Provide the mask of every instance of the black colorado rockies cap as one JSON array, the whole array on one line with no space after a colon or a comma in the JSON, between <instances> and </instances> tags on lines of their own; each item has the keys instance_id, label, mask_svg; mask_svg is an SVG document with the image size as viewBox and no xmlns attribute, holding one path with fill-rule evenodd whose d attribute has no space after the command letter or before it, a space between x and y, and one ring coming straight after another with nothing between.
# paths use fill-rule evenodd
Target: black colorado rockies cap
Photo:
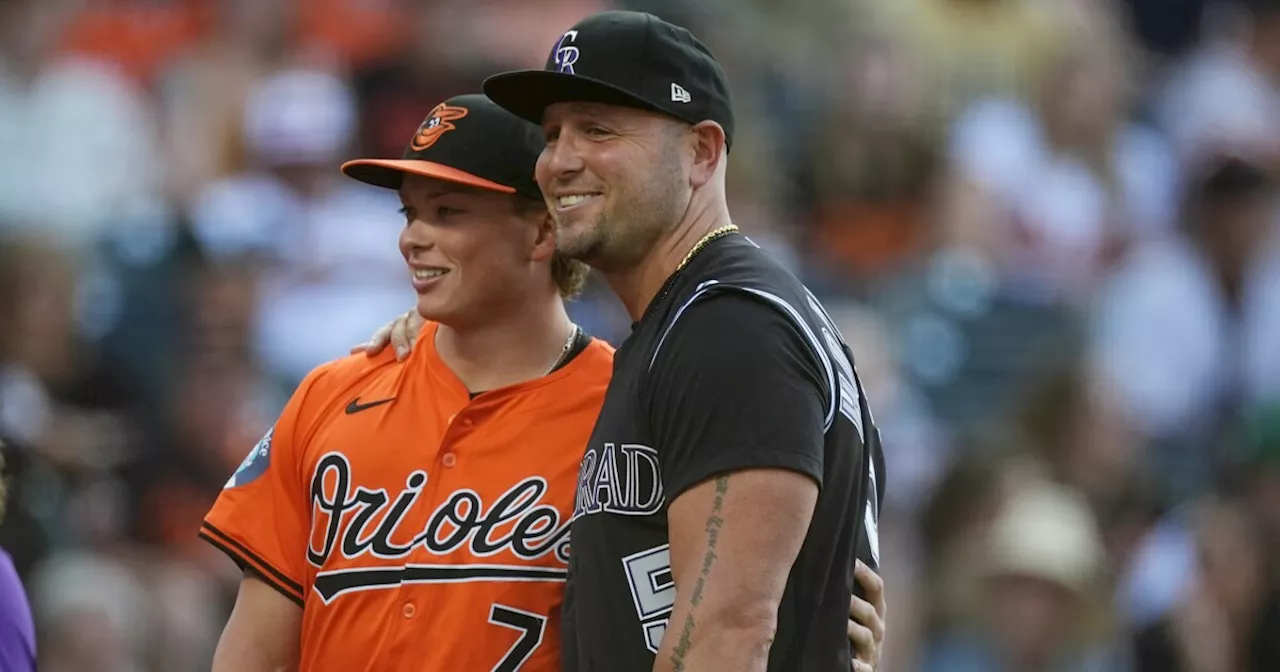
<instances>
[{"instance_id":1,"label":"black colorado rockies cap","mask_svg":"<svg viewBox=\"0 0 1280 672\"><path fill-rule=\"evenodd\" d=\"M709 119L722 125L730 145L735 126L730 92L724 71L710 50L687 30L647 13L628 11L607 11L588 16L563 34L553 47L542 70L515 71L494 75L485 80L483 90L493 101L521 117L540 125L545 108L557 102L596 102L644 109L667 114L693 124Z\"/></svg>"},{"instance_id":2,"label":"black colorado rockies cap","mask_svg":"<svg viewBox=\"0 0 1280 672\"><path fill-rule=\"evenodd\" d=\"M399 190L405 174L414 174L503 193L520 194L541 201L543 197L534 177L535 164L545 144L538 129L497 105L482 94L467 94L451 98L432 109L409 142L401 159L357 159L341 165L343 173L361 182L380 187Z\"/></svg>"}]
</instances>

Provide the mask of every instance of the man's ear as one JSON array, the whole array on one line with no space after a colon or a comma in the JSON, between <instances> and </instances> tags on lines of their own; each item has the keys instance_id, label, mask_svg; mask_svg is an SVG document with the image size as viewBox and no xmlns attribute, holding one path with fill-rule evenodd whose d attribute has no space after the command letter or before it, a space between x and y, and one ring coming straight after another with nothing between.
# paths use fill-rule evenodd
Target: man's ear
<instances>
[{"instance_id":1,"label":"man's ear","mask_svg":"<svg viewBox=\"0 0 1280 672\"><path fill-rule=\"evenodd\" d=\"M556 228L550 212L544 209L535 209L527 215L536 225L534 241L531 257L534 261L542 262L548 260L554 255L556 248Z\"/></svg>"},{"instance_id":2,"label":"man's ear","mask_svg":"<svg viewBox=\"0 0 1280 672\"><path fill-rule=\"evenodd\" d=\"M726 138L723 128L716 122L708 120L697 123L691 127L694 145L694 154L690 177L692 187L700 187L713 179L721 163L726 159Z\"/></svg>"}]
</instances>

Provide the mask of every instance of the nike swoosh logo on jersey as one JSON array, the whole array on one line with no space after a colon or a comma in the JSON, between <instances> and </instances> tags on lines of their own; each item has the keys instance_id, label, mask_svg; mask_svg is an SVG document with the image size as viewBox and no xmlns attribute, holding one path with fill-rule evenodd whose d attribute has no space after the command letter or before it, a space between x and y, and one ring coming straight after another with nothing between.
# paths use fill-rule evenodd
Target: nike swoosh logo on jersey
<instances>
[{"instance_id":1,"label":"nike swoosh logo on jersey","mask_svg":"<svg viewBox=\"0 0 1280 672\"><path fill-rule=\"evenodd\" d=\"M347 406L345 410L346 414L354 414L370 408L389 403L396 399L393 397L363 404L359 404L359 397L355 397Z\"/></svg>"}]
</instances>

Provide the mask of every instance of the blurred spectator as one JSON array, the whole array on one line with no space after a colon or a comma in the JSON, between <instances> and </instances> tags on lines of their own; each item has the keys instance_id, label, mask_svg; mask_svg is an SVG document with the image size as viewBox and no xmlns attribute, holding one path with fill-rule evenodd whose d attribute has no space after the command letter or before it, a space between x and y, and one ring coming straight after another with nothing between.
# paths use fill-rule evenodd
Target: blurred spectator
<instances>
[{"instance_id":1,"label":"blurred spectator","mask_svg":"<svg viewBox=\"0 0 1280 672\"><path fill-rule=\"evenodd\" d=\"M165 63L193 43L206 29L214 3L207 0L113 0L107 3L69 3L64 0L55 0L51 4L62 3L68 6L70 13L59 47L62 51L112 63L131 78L136 86L149 87L155 74Z\"/></svg>"},{"instance_id":2,"label":"blurred spectator","mask_svg":"<svg viewBox=\"0 0 1280 672\"><path fill-rule=\"evenodd\" d=\"M1087 634L1085 613L1104 559L1091 512L1069 489L1033 481L1020 483L1002 507L991 528L977 572L980 619L972 630L947 634L933 646L923 669L962 672L1037 672L1047 670L1109 669L1083 636Z\"/></svg>"},{"instance_id":3,"label":"blurred spectator","mask_svg":"<svg viewBox=\"0 0 1280 672\"><path fill-rule=\"evenodd\" d=\"M1171 80L1159 95L1157 111L1162 126L1169 132L1180 161L1195 165L1216 154L1228 153L1242 154L1275 169L1280 150L1280 89L1276 86L1280 71L1280 3L1275 0L1244 0L1240 3L1246 11L1244 28L1208 41L1184 64L1173 73Z\"/></svg>"},{"instance_id":4,"label":"blurred spectator","mask_svg":"<svg viewBox=\"0 0 1280 672\"><path fill-rule=\"evenodd\" d=\"M1250 410L1241 424L1244 428L1234 459L1236 469L1234 485L1256 522L1261 540L1280 540L1280 404L1271 404ZM1280 588L1280 545L1273 544L1262 547L1267 554L1268 573L1273 586Z\"/></svg>"},{"instance_id":5,"label":"blurred spectator","mask_svg":"<svg viewBox=\"0 0 1280 672\"><path fill-rule=\"evenodd\" d=\"M63 554L42 566L31 580L41 642L40 669L49 672L140 672L145 669L145 648L147 632L151 621L144 582L123 559L92 553Z\"/></svg>"},{"instance_id":6,"label":"blurred spectator","mask_svg":"<svg viewBox=\"0 0 1280 672\"><path fill-rule=\"evenodd\" d=\"M967 109L954 127L949 150L951 184L944 186L944 234L955 243L983 250L1005 281L1027 300L1086 302L1094 281L1131 241L1155 237L1169 227L1178 169L1158 134L1128 121L1131 55L1115 27L1080 38L1053 61L1042 89L1031 104L1011 98L988 98Z\"/></svg>"},{"instance_id":7,"label":"blurred spectator","mask_svg":"<svg viewBox=\"0 0 1280 672\"><path fill-rule=\"evenodd\" d=\"M290 2L263 2L259 0L227 0L215 3L208 34L186 45L184 50L165 62L157 78L157 91L164 124L168 186L175 199L188 206L206 182L233 174L247 168L248 160L243 151L243 110L250 91L260 79L300 55L297 7Z\"/></svg>"},{"instance_id":8,"label":"blurred spectator","mask_svg":"<svg viewBox=\"0 0 1280 672\"><path fill-rule=\"evenodd\" d=\"M200 565L162 560L149 568L147 576L151 585L152 610L159 625L149 643L150 669L168 672L203 672L208 669L219 636L228 616L230 600L226 586L237 586L243 576L234 565L228 571L224 556L216 558L219 571L211 571L212 563Z\"/></svg>"},{"instance_id":9,"label":"blurred spectator","mask_svg":"<svg viewBox=\"0 0 1280 672\"><path fill-rule=\"evenodd\" d=\"M1076 342L1076 307L1089 303L1096 279L1130 239L1159 238L1166 227L1177 169L1157 135L1129 124L1124 39L1115 28L1084 30L1103 19L1078 9L1069 24L1057 28L1075 37L1070 47L1060 45L1044 54L1033 92L981 98L957 120L942 170L929 168L926 148L914 168L902 171L912 146L927 148L937 144L913 138L896 116L883 110L858 120L874 119L863 146L879 149L859 160L859 144L828 142L833 156L861 167L864 185L881 180L889 189L881 202L862 196L861 222L834 220L824 227L842 226L851 233L884 215L893 215L878 228L893 232L910 256L874 267L873 303L887 314L900 347L903 367L947 427L959 434L1000 416L1016 399L1017 383L1053 359L1060 360ZM874 236L850 234L856 254L844 258L850 263L875 253ZM824 237L820 255L845 249L839 238ZM835 184L855 185L858 179L843 178ZM941 179L929 186L929 173Z\"/></svg>"},{"instance_id":10,"label":"blurred spectator","mask_svg":"<svg viewBox=\"0 0 1280 672\"><path fill-rule=\"evenodd\" d=\"M155 208L163 173L156 144L155 118L143 92L109 62L79 57L56 57L54 49L67 15L66 1L14 0L0 4L0 148L0 219L6 226L37 229L60 236L73 244L88 246L109 226L116 225L133 214Z\"/></svg>"},{"instance_id":11,"label":"blurred spectator","mask_svg":"<svg viewBox=\"0 0 1280 672\"><path fill-rule=\"evenodd\" d=\"M16 480L5 527L5 544L23 573L48 551L76 544L81 535L96 530L109 538L122 530L116 511L95 500L94 485L111 486L113 471L131 456L136 427L132 423L136 400L133 388L110 364L97 359L92 345L82 338L78 326L77 284L79 279L73 257L57 246L29 240L8 242L0 251L0 436L12 441ZM103 515L105 519L91 518L84 514Z\"/></svg>"},{"instance_id":12,"label":"blurred spectator","mask_svg":"<svg viewBox=\"0 0 1280 672\"><path fill-rule=\"evenodd\" d=\"M227 37L228 16L240 15L230 21L234 28L245 31L245 44L251 43L254 36L276 29L279 15L291 16L298 33L286 43L304 45L306 49L333 59L343 67L353 67L400 49L408 36L405 15L415 0L272 0L268 2L244 2L240 0L115 0L93 3L70 3L65 0L54 0L68 5L71 14L59 44L60 50L114 63L141 85L149 87L166 64L211 34ZM264 23L255 26L254 18Z\"/></svg>"},{"instance_id":13,"label":"blurred spectator","mask_svg":"<svg viewBox=\"0 0 1280 672\"><path fill-rule=\"evenodd\" d=\"M253 444L267 424L251 415L255 401L252 377L245 362L235 357L211 352L192 356L187 362L174 394L176 398L147 451L123 471L132 503L133 532L140 541L164 550L173 557L199 561L205 558L208 546L189 533L191 524L199 525L220 490L243 456L244 446Z\"/></svg>"},{"instance_id":14,"label":"blurred spectator","mask_svg":"<svg viewBox=\"0 0 1280 672\"><path fill-rule=\"evenodd\" d=\"M810 162L809 197L813 200L810 227L801 240L814 261L820 261L843 279L864 281L891 272L932 243L927 197L937 161L936 150L915 124L916 100L911 97L911 76L901 46L884 37L869 36L860 40L850 40L828 72L828 103L815 112L802 137Z\"/></svg>"},{"instance_id":15,"label":"blurred spectator","mask_svg":"<svg viewBox=\"0 0 1280 672\"><path fill-rule=\"evenodd\" d=\"M202 277L207 265L186 221L159 216L149 225L114 230L96 246L93 266L82 284L86 314L81 323L96 341L96 355L117 370L127 371L132 386L139 398L139 410L148 426L164 414L191 338L189 324L196 320L223 315L216 305L188 302L193 292L212 283ZM247 341L243 333L238 336L242 349Z\"/></svg>"},{"instance_id":16,"label":"blurred spectator","mask_svg":"<svg viewBox=\"0 0 1280 672\"><path fill-rule=\"evenodd\" d=\"M1208 501L1196 507L1190 521L1197 567L1192 583L1184 598L1169 614L1138 634L1135 643L1136 671L1141 672L1188 670L1199 672L1269 672L1280 668L1280 595L1269 582L1265 571L1262 538L1242 511L1232 503Z\"/></svg>"},{"instance_id":17,"label":"blurred spectator","mask_svg":"<svg viewBox=\"0 0 1280 672\"><path fill-rule=\"evenodd\" d=\"M991 527L1007 496L1007 476L1003 459L994 451L960 450L942 475L918 518L924 576L922 593L928 598L922 605L925 635L954 631L971 617L976 595L977 576L986 550Z\"/></svg>"},{"instance_id":18,"label":"blurred spectator","mask_svg":"<svg viewBox=\"0 0 1280 672\"><path fill-rule=\"evenodd\" d=\"M896 43L898 56L906 59L914 110L925 138L932 140L941 139L947 124L964 108L978 98L996 95L1029 96L1038 90L1050 58L1069 37L1070 27L1064 22L1066 4L1033 0L898 0L894 2L861 1L873 29Z\"/></svg>"},{"instance_id":19,"label":"blurred spectator","mask_svg":"<svg viewBox=\"0 0 1280 672\"><path fill-rule=\"evenodd\" d=\"M1100 298L1090 346L1103 379L1146 437L1166 442L1150 456L1168 488L1185 495L1187 488L1204 488L1221 465L1214 442L1246 403L1257 403L1280 396L1280 294L1280 265L1271 244L1275 230L1276 184L1271 174L1240 159L1228 158L1212 164L1190 187L1177 236L1142 246L1119 269Z\"/></svg>"},{"instance_id":20,"label":"blurred spectator","mask_svg":"<svg viewBox=\"0 0 1280 672\"><path fill-rule=\"evenodd\" d=\"M879 278L871 303L886 317L898 349L903 374L915 386L950 439L961 436L999 420L1018 402L1022 383L1045 368L1069 359L1079 346L1078 316L1067 306L1026 301L1010 286L1001 282L988 260L973 250L939 244L926 255L891 276Z\"/></svg>"},{"instance_id":21,"label":"blurred spectator","mask_svg":"<svg viewBox=\"0 0 1280 672\"><path fill-rule=\"evenodd\" d=\"M900 270L903 257L929 249L936 241L933 228L934 217L951 215L926 207L941 156L939 151L954 119L973 103L993 96L1017 105L1036 96L1055 57L1074 31L1063 5L1026 0L907 0L888 3L863 0L856 5L862 26L823 70L832 103L820 113L808 140L813 148L817 205L812 242L819 256L843 265L845 273L873 274ZM1001 119L1002 130L1012 120Z\"/></svg>"},{"instance_id":22,"label":"blurred spectator","mask_svg":"<svg viewBox=\"0 0 1280 672\"><path fill-rule=\"evenodd\" d=\"M413 35L412 30L414 23L410 18L416 9L420 14L424 4L419 0L277 0L274 4L287 6L285 10L296 14L302 41L307 49L335 58L337 66L344 70L355 69L370 61L385 57L400 50Z\"/></svg>"},{"instance_id":23,"label":"blurred spectator","mask_svg":"<svg viewBox=\"0 0 1280 672\"><path fill-rule=\"evenodd\" d=\"M246 257L259 260L262 275L254 310L254 347L265 366L287 388L297 383L312 367L346 353L353 344L366 340L373 326L404 310L411 297L396 243L400 225L395 197L345 178L336 168L349 149L356 126L356 106L344 81L315 69L290 69L276 73L256 86L248 99L244 123L253 169L209 184L192 211L197 238L211 258L221 263ZM318 329L313 316L326 316Z\"/></svg>"},{"instance_id":24,"label":"blurred spectator","mask_svg":"<svg viewBox=\"0 0 1280 672\"><path fill-rule=\"evenodd\" d=\"M1004 434L1003 443L1013 451L1032 456L1044 466L1047 476L1081 494L1097 515L1128 503L1123 501L1132 495L1143 446L1141 438L1118 408L1111 389L1103 385L1079 359L1069 359L1027 387L1019 396L1022 402L1008 417L999 420L997 431ZM991 436L990 441L998 446L1003 442L1000 436ZM1125 522L1111 518L1108 523Z\"/></svg>"},{"instance_id":25,"label":"blurred spectator","mask_svg":"<svg viewBox=\"0 0 1280 672\"><path fill-rule=\"evenodd\" d=\"M1196 46L1202 34L1204 15L1208 6L1213 3L1209 0L1121 0L1120 5L1125 9L1127 17L1136 37L1148 53L1149 66L1156 68L1183 55Z\"/></svg>"}]
</instances>

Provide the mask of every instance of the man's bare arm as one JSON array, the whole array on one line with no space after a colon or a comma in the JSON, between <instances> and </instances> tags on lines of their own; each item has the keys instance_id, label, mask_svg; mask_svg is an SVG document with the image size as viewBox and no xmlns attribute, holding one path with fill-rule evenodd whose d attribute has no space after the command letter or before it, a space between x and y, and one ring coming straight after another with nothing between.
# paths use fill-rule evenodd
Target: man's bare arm
<instances>
[{"instance_id":1,"label":"man's bare arm","mask_svg":"<svg viewBox=\"0 0 1280 672\"><path fill-rule=\"evenodd\" d=\"M757 469L724 474L690 488L672 501L668 511L671 566L676 588L676 602L655 663L654 672L764 671L777 625L777 613L790 571L804 540L816 503L819 488L812 478L796 472L779 469Z\"/></svg>"},{"instance_id":2,"label":"man's bare arm","mask_svg":"<svg viewBox=\"0 0 1280 672\"><path fill-rule=\"evenodd\" d=\"M263 581L247 572L241 583L234 608L220 639L214 656L212 672L297 672L300 658L300 634L303 610L294 602Z\"/></svg>"}]
</instances>

